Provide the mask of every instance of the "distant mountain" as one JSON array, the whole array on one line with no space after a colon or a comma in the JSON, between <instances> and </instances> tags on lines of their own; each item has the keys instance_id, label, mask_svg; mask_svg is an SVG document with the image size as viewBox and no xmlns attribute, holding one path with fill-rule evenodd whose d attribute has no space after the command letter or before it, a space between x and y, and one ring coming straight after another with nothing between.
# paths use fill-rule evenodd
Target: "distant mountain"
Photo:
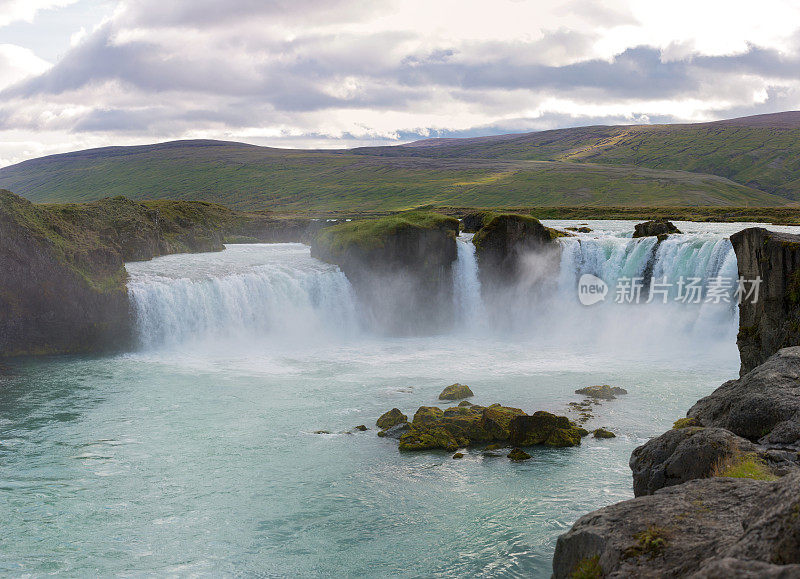
<instances>
[{"instance_id":1,"label":"distant mountain","mask_svg":"<svg viewBox=\"0 0 800 579\"><path fill-rule=\"evenodd\" d=\"M118 194L140 199L197 199L215 201L240 209L323 210L394 210L427 204L484 207L579 205L680 206L781 206L800 198L800 111L699 124L667 125L597 126L463 139L428 139L400 146L359 148L345 151L320 151L277 149L223 141L180 141L133 147L109 147L38 158L0 169L0 186L38 202L88 201Z\"/></svg>"}]
</instances>

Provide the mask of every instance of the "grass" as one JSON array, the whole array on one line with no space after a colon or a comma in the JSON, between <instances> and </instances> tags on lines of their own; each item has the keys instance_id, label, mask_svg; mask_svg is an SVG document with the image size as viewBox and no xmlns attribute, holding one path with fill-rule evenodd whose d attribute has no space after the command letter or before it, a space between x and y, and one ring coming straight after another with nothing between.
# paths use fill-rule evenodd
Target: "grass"
<instances>
[{"instance_id":1,"label":"grass","mask_svg":"<svg viewBox=\"0 0 800 579\"><path fill-rule=\"evenodd\" d=\"M603 576L603 572L599 562L599 555L595 555L595 556L581 560L576 567L571 575L571 579L599 579Z\"/></svg>"},{"instance_id":2,"label":"grass","mask_svg":"<svg viewBox=\"0 0 800 579\"><path fill-rule=\"evenodd\" d=\"M650 526L645 530L633 536L636 542L623 553L623 558L631 558L643 555L647 555L651 558L658 556L668 546L669 530L655 526Z\"/></svg>"},{"instance_id":3,"label":"grass","mask_svg":"<svg viewBox=\"0 0 800 579\"><path fill-rule=\"evenodd\" d=\"M658 164L646 160L637 166L621 161L628 158L571 158L567 152L598 140L596 133L616 132L616 127L575 132L571 128L546 145L529 137L512 148L506 143L499 149L486 145L464 157L463 150L447 149L453 157L387 155L388 147L377 151L306 151L273 149L235 143L186 141L156 146L126 147L47 157L0 169L0 186L33 200L53 203L91 201L120 194L133 199L205 200L220 203L233 209L318 212L355 211L362 212L401 211L424 205L509 208L521 206L583 206L597 208L612 206L654 206L779 207L790 203L787 199L720 175L685 171L681 163Z\"/></svg>"},{"instance_id":4,"label":"grass","mask_svg":"<svg viewBox=\"0 0 800 579\"><path fill-rule=\"evenodd\" d=\"M755 480L770 481L777 480L778 476L774 475L765 462L756 455L751 453L745 454L735 454L717 463L712 472L712 476L739 478L746 478Z\"/></svg>"},{"instance_id":5,"label":"grass","mask_svg":"<svg viewBox=\"0 0 800 579\"><path fill-rule=\"evenodd\" d=\"M327 228L320 232L315 243L331 255L341 254L353 247L366 250L382 246L387 238L401 230L408 228L423 229L448 229L455 233L458 229L458 220L429 210L413 210L387 216L344 223Z\"/></svg>"}]
</instances>

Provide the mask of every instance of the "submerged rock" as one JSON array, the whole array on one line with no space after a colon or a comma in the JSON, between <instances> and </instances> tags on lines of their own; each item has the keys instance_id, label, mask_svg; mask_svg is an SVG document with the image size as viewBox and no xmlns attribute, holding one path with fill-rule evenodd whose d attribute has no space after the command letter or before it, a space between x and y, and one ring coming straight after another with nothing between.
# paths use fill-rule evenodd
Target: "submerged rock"
<instances>
[{"instance_id":1,"label":"submerged rock","mask_svg":"<svg viewBox=\"0 0 800 579\"><path fill-rule=\"evenodd\" d=\"M380 429L384 430L407 421L408 417L397 408L394 408L380 416L376 422L376 424Z\"/></svg>"},{"instance_id":2,"label":"submerged rock","mask_svg":"<svg viewBox=\"0 0 800 579\"><path fill-rule=\"evenodd\" d=\"M530 459L531 455L518 448L515 448L506 456L510 459L514 461L522 461Z\"/></svg>"},{"instance_id":3,"label":"submerged rock","mask_svg":"<svg viewBox=\"0 0 800 579\"><path fill-rule=\"evenodd\" d=\"M598 428L593 432L593 437L599 439L604 439L615 438L616 436L614 433L604 428Z\"/></svg>"},{"instance_id":4,"label":"submerged rock","mask_svg":"<svg viewBox=\"0 0 800 579\"><path fill-rule=\"evenodd\" d=\"M628 393L625 389L618 387L614 387L607 385L595 385L575 390L575 394L581 394L596 399L611 400L615 399L617 395L624 395Z\"/></svg>"},{"instance_id":5,"label":"submerged rock","mask_svg":"<svg viewBox=\"0 0 800 579\"><path fill-rule=\"evenodd\" d=\"M474 394L468 386L457 383L446 387L440 394L438 399L443 400L458 400L474 396Z\"/></svg>"},{"instance_id":6,"label":"submerged rock","mask_svg":"<svg viewBox=\"0 0 800 579\"><path fill-rule=\"evenodd\" d=\"M410 430L410 424L407 422L403 422L395 425L386 429L382 430L377 433L377 436L382 437L398 439L404 434Z\"/></svg>"},{"instance_id":7,"label":"submerged rock","mask_svg":"<svg viewBox=\"0 0 800 579\"><path fill-rule=\"evenodd\" d=\"M636 225L632 238L638 238L654 236L659 237L660 240L671 234L680 234L681 232L673 223L665 219L659 219L645 222Z\"/></svg>"},{"instance_id":8,"label":"submerged rock","mask_svg":"<svg viewBox=\"0 0 800 579\"><path fill-rule=\"evenodd\" d=\"M774 482L753 481L748 479L716 478L695 480L610 506L581 517L568 532L558 538L553 563L553 578L569 578L583 561L596 557L604 578L637 577L800 577L800 526L796 523L800 508L800 474L792 474ZM739 575L717 574L735 569Z\"/></svg>"},{"instance_id":9,"label":"submerged rock","mask_svg":"<svg viewBox=\"0 0 800 579\"><path fill-rule=\"evenodd\" d=\"M364 425L359 425L355 427L354 426L354 430L359 431L366 431L369 429Z\"/></svg>"}]
</instances>

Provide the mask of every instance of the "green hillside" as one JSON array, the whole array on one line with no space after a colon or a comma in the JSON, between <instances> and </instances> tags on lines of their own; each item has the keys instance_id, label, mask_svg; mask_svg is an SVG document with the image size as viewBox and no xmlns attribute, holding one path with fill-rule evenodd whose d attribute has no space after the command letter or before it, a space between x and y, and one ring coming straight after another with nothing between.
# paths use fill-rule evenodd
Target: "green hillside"
<instances>
[{"instance_id":1,"label":"green hillside","mask_svg":"<svg viewBox=\"0 0 800 579\"><path fill-rule=\"evenodd\" d=\"M426 157L552 160L610 165L632 165L657 169L679 170L717 175L750 187L792 199L800 199L800 112L789 112L717 122L691 125L653 125L602 127L587 127L473 139L423 141L407 146L357 149L360 153L373 155Z\"/></svg>"},{"instance_id":2,"label":"green hillside","mask_svg":"<svg viewBox=\"0 0 800 579\"><path fill-rule=\"evenodd\" d=\"M399 147L362 148L349 151L315 151L276 149L218 141L184 141L135 147L112 147L40 158L0 169L0 186L38 202L89 201L120 194L133 199L189 199L219 202L233 208L320 211L348 210L371 211L401 210L422 205L492 207L547 206L716 206L767 207L789 205L800 185L800 130L783 117L769 125L724 124L618 127L592 127L483 138L432 140Z\"/></svg>"}]
</instances>

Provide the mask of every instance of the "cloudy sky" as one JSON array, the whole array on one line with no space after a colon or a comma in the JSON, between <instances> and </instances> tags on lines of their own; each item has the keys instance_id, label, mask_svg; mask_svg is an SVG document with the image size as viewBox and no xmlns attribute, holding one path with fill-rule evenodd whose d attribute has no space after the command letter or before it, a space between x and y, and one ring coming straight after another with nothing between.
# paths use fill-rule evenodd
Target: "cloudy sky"
<instances>
[{"instance_id":1,"label":"cloudy sky","mask_svg":"<svg viewBox=\"0 0 800 579\"><path fill-rule=\"evenodd\" d=\"M590 124L697 121L800 108L800 3L796 0L670 0L360 0L0 0L0 166L45 154L112 144L135 144L183 138L217 138L284 147L342 147L403 142L427 136L468 136Z\"/></svg>"}]
</instances>

